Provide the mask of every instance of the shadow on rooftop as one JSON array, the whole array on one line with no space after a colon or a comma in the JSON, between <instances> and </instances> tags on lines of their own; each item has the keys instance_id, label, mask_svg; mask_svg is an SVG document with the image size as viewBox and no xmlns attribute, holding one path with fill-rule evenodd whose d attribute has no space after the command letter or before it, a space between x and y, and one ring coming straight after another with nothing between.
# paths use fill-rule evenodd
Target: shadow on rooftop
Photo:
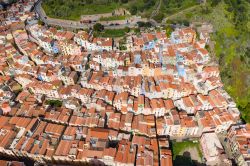
<instances>
[{"instance_id":1,"label":"shadow on rooftop","mask_svg":"<svg viewBox=\"0 0 250 166\"><path fill-rule=\"evenodd\" d=\"M89 165L92 166L105 166L104 162L101 161L95 158L91 160L90 159Z\"/></svg>"}]
</instances>

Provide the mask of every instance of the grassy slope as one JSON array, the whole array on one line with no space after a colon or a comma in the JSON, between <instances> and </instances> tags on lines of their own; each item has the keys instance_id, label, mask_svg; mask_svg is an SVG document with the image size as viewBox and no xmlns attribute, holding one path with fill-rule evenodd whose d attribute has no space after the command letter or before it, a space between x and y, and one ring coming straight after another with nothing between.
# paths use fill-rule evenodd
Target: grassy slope
<instances>
[{"instance_id":1,"label":"grassy slope","mask_svg":"<svg viewBox=\"0 0 250 166\"><path fill-rule=\"evenodd\" d=\"M114 2L107 5L105 4L97 4L99 5L91 4L78 4L77 0L74 2L73 3L65 1L60 2L57 0L44 0L42 4L42 6L46 13L49 17L63 19L76 20L80 20L80 16L83 15L93 14L108 13L113 11L120 6L119 5L119 4Z\"/></svg>"},{"instance_id":2,"label":"grassy slope","mask_svg":"<svg viewBox=\"0 0 250 166\"><path fill-rule=\"evenodd\" d=\"M144 0L129 0L128 3L122 3L111 0L104 0L100 1L96 0L91 4L87 3L83 5L82 0L43 0L42 6L48 16L54 18L73 20L79 20L81 15L99 14L112 12L116 9L121 8L125 8L129 10L130 10L131 6L136 6L138 10L138 12L142 15L149 15L153 9L154 5L147 8L145 8L145 5ZM155 1L155 3L159 0L152 0L150 1ZM117 20L121 19L119 16ZM112 20L114 19L116 18L112 18Z\"/></svg>"},{"instance_id":3,"label":"grassy slope","mask_svg":"<svg viewBox=\"0 0 250 166\"><path fill-rule=\"evenodd\" d=\"M185 9L199 4L197 0L160 0L162 1L160 9L158 13L158 15L154 16L153 20L154 19L158 22L160 23L161 22L163 18L168 16L179 12Z\"/></svg>"},{"instance_id":4,"label":"grassy slope","mask_svg":"<svg viewBox=\"0 0 250 166\"><path fill-rule=\"evenodd\" d=\"M215 31L211 38L216 42L215 48L215 52L220 64L221 77L227 91L234 99L242 112L242 117L247 121L245 122L250 122L250 64L249 49L247 54L247 47L250 48L249 44L250 42L250 37L249 33L241 29L241 26L236 27L233 20L234 16L232 12L228 12L228 5L222 1L217 6L213 7L207 5L208 12L204 12L205 7L199 7L195 10L189 13L186 13L174 19L174 21L180 20L197 21L207 21L213 24ZM245 5L249 13L250 9L250 5L246 3ZM249 22L243 25L248 26L250 25L249 18L245 18Z\"/></svg>"},{"instance_id":5,"label":"grassy slope","mask_svg":"<svg viewBox=\"0 0 250 166\"><path fill-rule=\"evenodd\" d=\"M173 0L128 0L128 3L121 3L114 0L102 0L100 1L96 0L92 0L93 2L92 4L86 3L81 3L89 0L43 0L43 5L42 3L43 8L48 16L54 18L66 19L73 20L79 20L81 15L95 14L108 13L113 11L118 8L122 7L128 9L130 12L133 7L136 8L137 14L143 17L149 18L155 9L159 1L163 2L161 3L160 12L153 18L160 23L164 16L167 16L180 11L184 9L198 4L197 0L177 0L179 1ZM107 20L121 19L121 17L112 17Z\"/></svg>"},{"instance_id":6,"label":"grassy slope","mask_svg":"<svg viewBox=\"0 0 250 166\"><path fill-rule=\"evenodd\" d=\"M126 30L124 29L107 29L102 32L97 33L99 34L95 34L96 36L103 37L110 37L114 38L117 37L121 37L125 36L126 32Z\"/></svg>"},{"instance_id":7,"label":"grassy slope","mask_svg":"<svg viewBox=\"0 0 250 166\"><path fill-rule=\"evenodd\" d=\"M179 0L180 3L179 3L175 0L161 0L163 1L161 11L162 12L166 15L164 16L167 16L173 14L187 8L198 4L198 1L196 0Z\"/></svg>"},{"instance_id":8,"label":"grassy slope","mask_svg":"<svg viewBox=\"0 0 250 166\"><path fill-rule=\"evenodd\" d=\"M196 147L199 153L199 155L200 159L202 157L202 153L199 147L199 143L194 143L190 141L186 141L182 142L173 142L173 159L174 161L177 155L183 155L181 154L180 153L180 152L189 147Z\"/></svg>"}]
</instances>

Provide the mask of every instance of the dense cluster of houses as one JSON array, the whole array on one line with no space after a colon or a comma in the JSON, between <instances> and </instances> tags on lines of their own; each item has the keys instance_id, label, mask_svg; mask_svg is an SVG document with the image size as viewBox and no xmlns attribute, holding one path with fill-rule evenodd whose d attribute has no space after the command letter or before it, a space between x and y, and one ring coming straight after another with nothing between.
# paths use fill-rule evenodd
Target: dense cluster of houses
<instances>
[{"instance_id":1,"label":"dense cluster of houses","mask_svg":"<svg viewBox=\"0 0 250 166\"><path fill-rule=\"evenodd\" d=\"M104 50L111 51L113 48L113 39L111 38L98 38L94 37L90 32L90 34L84 31L79 31L76 35L72 32L68 31L62 31L58 30L55 28L50 28L48 29L44 27L37 24L30 26L29 29L31 36L35 39L36 43L44 49L44 51L49 53L56 54L60 52L61 53L65 55L81 55L82 48L83 49L90 51L97 51Z\"/></svg>"},{"instance_id":2,"label":"dense cluster of houses","mask_svg":"<svg viewBox=\"0 0 250 166\"><path fill-rule=\"evenodd\" d=\"M23 162L15 161L1 160L0 161L0 165L3 166L8 166L12 165L17 166L25 166L25 163Z\"/></svg>"},{"instance_id":3,"label":"dense cluster of houses","mask_svg":"<svg viewBox=\"0 0 250 166\"><path fill-rule=\"evenodd\" d=\"M196 139L200 140L204 158L209 165L218 165L222 163L232 163L229 159L233 159L241 166L247 166L250 162L250 128L248 124L242 126L240 118L240 113L232 99L223 88L219 73L219 68L212 62L209 52L205 49L209 36L201 33L199 38L193 28L186 28L176 29L168 39L164 31L132 35L126 38L126 45L127 51L121 51L114 47L114 40L110 38L101 38L93 36L92 32L80 31L76 33L38 25L35 15L31 10L35 0L23 0L15 3L6 11L0 12L0 78L0 155L16 158L26 158L41 163L64 163L71 164L76 163L97 162L108 165L159 165L157 164L172 166L172 154L169 144L169 140ZM221 140L224 135L227 139ZM230 153L225 156L225 151Z\"/></svg>"}]
</instances>

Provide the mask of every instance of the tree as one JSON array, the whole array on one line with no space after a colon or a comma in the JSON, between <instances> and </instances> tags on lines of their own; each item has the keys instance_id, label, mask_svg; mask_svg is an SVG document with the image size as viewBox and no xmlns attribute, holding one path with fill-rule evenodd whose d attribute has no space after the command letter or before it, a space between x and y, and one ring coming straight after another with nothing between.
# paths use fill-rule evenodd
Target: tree
<instances>
[{"instance_id":1,"label":"tree","mask_svg":"<svg viewBox=\"0 0 250 166\"><path fill-rule=\"evenodd\" d=\"M123 45L122 45L118 48L121 50L127 50L127 47Z\"/></svg>"},{"instance_id":2,"label":"tree","mask_svg":"<svg viewBox=\"0 0 250 166\"><path fill-rule=\"evenodd\" d=\"M142 11L146 9L149 9L150 7L155 5L155 1L153 0L144 0L144 5L142 9Z\"/></svg>"},{"instance_id":3,"label":"tree","mask_svg":"<svg viewBox=\"0 0 250 166\"><path fill-rule=\"evenodd\" d=\"M207 14L211 13L211 10L207 7L209 6L205 6L203 7L202 8L201 13L203 14Z\"/></svg>"},{"instance_id":4,"label":"tree","mask_svg":"<svg viewBox=\"0 0 250 166\"><path fill-rule=\"evenodd\" d=\"M88 4L92 4L93 2L93 0L86 0L87 5Z\"/></svg>"},{"instance_id":5,"label":"tree","mask_svg":"<svg viewBox=\"0 0 250 166\"><path fill-rule=\"evenodd\" d=\"M178 20L178 24L181 24L185 26L189 26L190 25L189 21L185 20Z\"/></svg>"},{"instance_id":6,"label":"tree","mask_svg":"<svg viewBox=\"0 0 250 166\"><path fill-rule=\"evenodd\" d=\"M138 27L143 27L145 23L140 21L138 22L137 23Z\"/></svg>"},{"instance_id":7,"label":"tree","mask_svg":"<svg viewBox=\"0 0 250 166\"><path fill-rule=\"evenodd\" d=\"M62 105L62 101L58 100L47 100L46 103L53 107L61 107Z\"/></svg>"},{"instance_id":8,"label":"tree","mask_svg":"<svg viewBox=\"0 0 250 166\"><path fill-rule=\"evenodd\" d=\"M173 30L173 29L170 25L167 25L166 30L166 34L169 38L171 34Z\"/></svg>"},{"instance_id":9,"label":"tree","mask_svg":"<svg viewBox=\"0 0 250 166\"><path fill-rule=\"evenodd\" d=\"M132 15L136 15L137 14L137 10L138 10L137 6L133 5L130 9L131 16Z\"/></svg>"},{"instance_id":10,"label":"tree","mask_svg":"<svg viewBox=\"0 0 250 166\"><path fill-rule=\"evenodd\" d=\"M222 0L212 0L211 5L213 7L217 6L221 1Z\"/></svg>"},{"instance_id":11,"label":"tree","mask_svg":"<svg viewBox=\"0 0 250 166\"><path fill-rule=\"evenodd\" d=\"M39 20L38 21L38 25L40 25L44 26L45 25L43 21Z\"/></svg>"},{"instance_id":12,"label":"tree","mask_svg":"<svg viewBox=\"0 0 250 166\"><path fill-rule=\"evenodd\" d=\"M152 23L150 22L146 22L145 24L145 28L146 26L147 28L152 27Z\"/></svg>"},{"instance_id":13,"label":"tree","mask_svg":"<svg viewBox=\"0 0 250 166\"><path fill-rule=\"evenodd\" d=\"M88 70L90 67L90 65L88 64L85 65L85 70Z\"/></svg>"},{"instance_id":14,"label":"tree","mask_svg":"<svg viewBox=\"0 0 250 166\"><path fill-rule=\"evenodd\" d=\"M141 27L139 28L144 27L148 28L152 27L152 24L149 22L144 22L140 21L138 22L137 23L138 27Z\"/></svg>"},{"instance_id":15,"label":"tree","mask_svg":"<svg viewBox=\"0 0 250 166\"><path fill-rule=\"evenodd\" d=\"M154 20L160 23L163 19L164 18L164 14L162 13L158 13L154 18Z\"/></svg>"},{"instance_id":16,"label":"tree","mask_svg":"<svg viewBox=\"0 0 250 166\"><path fill-rule=\"evenodd\" d=\"M135 30L134 28L134 32L137 34L140 34L140 28L136 28Z\"/></svg>"},{"instance_id":17,"label":"tree","mask_svg":"<svg viewBox=\"0 0 250 166\"><path fill-rule=\"evenodd\" d=\"M185 20L183 20L183 25L185 26L189 26L190 25L189 21Z\"/></svg>"},{"instance_id":18,"label":"tree","mask_svg":"<svg viewBox=\"0 0 250 166\"><path fill-rule=\"evenodd\" d=\"M130 28L126 26L124 29L124 30L126 33L130 32Z\"/></svg>"},{"instance_id":19,"label":"tree","mask_svg":"<svg viewBox=\"0 0 250 166\"><path fill-rule=\"evenodd\" d=\"M122 3L128 3L128 0L121 0Z\"/></svg>"},{"instance_id":20,"label":"tree","mask_svg":"<svg viewBox=\"0 0 250 166\"><path fill-rule=\"evenodd\" d=\"M104 26L102 24L98 23L96 23L93 27L94 31L100 32L104 30Z\"/></svg>"}]
</instances>

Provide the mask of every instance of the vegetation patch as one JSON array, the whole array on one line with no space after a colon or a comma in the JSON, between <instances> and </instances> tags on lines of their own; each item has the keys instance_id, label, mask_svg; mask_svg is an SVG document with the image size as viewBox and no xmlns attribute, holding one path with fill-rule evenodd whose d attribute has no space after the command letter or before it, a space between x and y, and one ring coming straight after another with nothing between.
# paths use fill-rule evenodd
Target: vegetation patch
<instances>
[{"instance_id":1,"label":"vegetation patch","mask_svg":"<svg viewBox=\"0 0 250 166\"><path fill-rule=\"evenodd\" d=\"M42 6L46 13L49 17L62 19L75 20L80 20L81 15L86 15L97 14L108 13L112 12L119 7L119 3L117 3L114 1L110 2L107 0L100 1L88 0L43 0Z\"/></svg>"},{"instance_id":2,"label":"vegetation patch","mask_svg":"<svg viewBox=\"0 0 250 166\"><path fill-rule=\"evenodd\" d=\"M193 6L199 4L197 0L162 0L163 2L163 7L161 8L161 12L165 13L166 15L167 16L178 12L182 10Z\"/></svg>"},{"instance_id":3,"label":"vegetation patch","mask_svg":"<svg viewBox=\"0 0 250 166\"><path fill-rule=\"evenodd\" d=\"M183 155L179 153L183 152L182 151L188 148L196 148L199 154L199 157L202 158L202 153L200 149L198 141L197 143L195 143L191 141L184 141L182 142L172 142L173 156L173 160L175 160L177 155Z\"/></svg>"},{"instance_id":4,"label":"vegetation patch","mask_svg":"<svg viewBox=\"0 0 250 166\"><path fill-rule=\"evenodd\" d=\"M119 8L124 8L131 12L132 16L137 14L142 15L150 14L153 9L154 9L155 5L159 0L43 0L42 6L48 16L54 18L73 20L80 20L81 15L89 15L106 13L110 13ZM122 19L119 17L117 18L113 17L108 18L111 20L118 19Z\"/></svg>"},{"instance_id":5,"label":"vegetation patch","mask_svg":"<svg viewBox=\"0 0 250 166\"><path fill-rule=\"evenodd\" d=\"M43 0L42 6L46 13L49 17L62 19L73 20L80 20L81 15L89 15L106 13L110 13L119 8L124 8L128 10L132 15L139 15L143 17L149 18L153 12L157 9L159 2L161 1L161 5L159 9L158 14L154 16L154 19L159 22L165 17L185 9L193 6L199 4L197 0L47 0ZM127 16L115 16L113 17L109 17L101 18L102 21L121 20L125 19Z\"/></svg>"},{"instance_id":6,"label":"vegetation patch","mask_svg":"<svg viewBox=\"0 0 250 166\"><path fill-rule=\"evenodd\" d=\"M59 100L47 100L46 103L47 104L53 107L61 107L63 102Z\"/></svg>"},{"instance_id":7,"label":"vegetation patch","mask_svg":"<svg viewBox=\"0 0 250 166\"><path fill-rule=\"evenodd\" d=\"M108 29L104 30L104 31L97 34L95 35L102 37L112 37L113 38L118 37L122 37L126 35L126 30L124 29Z\"/></svg>"}]
</instances>

